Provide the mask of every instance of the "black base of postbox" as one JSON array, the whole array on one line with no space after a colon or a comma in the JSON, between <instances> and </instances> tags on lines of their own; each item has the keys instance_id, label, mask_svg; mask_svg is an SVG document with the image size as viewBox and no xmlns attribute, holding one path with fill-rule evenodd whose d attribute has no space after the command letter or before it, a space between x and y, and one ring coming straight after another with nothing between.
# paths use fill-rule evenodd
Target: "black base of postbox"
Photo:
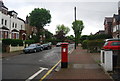
<instances>
[{"instance_id":1,"label":"black base of postbox","mask_svg":"<svg viewBox=\"0 0 120 81\"><path fill-rule=\"evenodd\" d=\"M68 68L68 62L61 62L61 68Z\"/></svg>"}]
</instances>

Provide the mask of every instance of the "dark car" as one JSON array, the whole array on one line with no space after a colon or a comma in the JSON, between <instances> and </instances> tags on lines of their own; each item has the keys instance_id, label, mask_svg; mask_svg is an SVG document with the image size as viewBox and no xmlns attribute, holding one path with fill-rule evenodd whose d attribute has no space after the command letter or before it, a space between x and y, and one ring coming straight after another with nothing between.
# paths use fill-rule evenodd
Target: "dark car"
<instances>
[{"instance_id":1,"label":"dark car","mask_svg":"<svg viewBox=\"0 0 120 81\"><path fill-rule=\"evenodd\" d=\"M103 49L107 49L116 50L120 50L120 39L108 39L104 40L106 41L103 47Z\"/></svg>"},{"instance_id":2,"label":"dark car","mask_svg":"<svg viewBox=\"0 0 120 81\"><path fill-rule=\"evenodd\" d=\"M49 43L47 43L50 50L52 47L52 43L50 41Z\"/></svg>"},{"instance_id":3,"label":"dark car","mask_svg":"<svg viewBox=\"0 0 120 81\"><path fill-rule=\"evenodd\" d=\"M43 50L42 46L39 44L30 44L29 46L23 49L23 52L26 53L34 52L38 52Z\"/></svg>"},{"instance_id":4,"label":"dark car","mask_svg":"<svg viewBox=\"0 0 120 81\"><path fill-rule=\"evenodd\" d=\"M43 49L47 49L47 50L52 48L52 43L50 42L48 43L42 44L43 48Z\"/></svg>"},{"instance_id":5,"label":"dark car","mask_svg":"<svg viewBox=\"0 0 120 81\"><path fill-rule=\"evenodd\" d=\"M46 43L47 44L42 44L44 50L47 49L49 49L49 45Z\"/></svg>"}]
</instances>

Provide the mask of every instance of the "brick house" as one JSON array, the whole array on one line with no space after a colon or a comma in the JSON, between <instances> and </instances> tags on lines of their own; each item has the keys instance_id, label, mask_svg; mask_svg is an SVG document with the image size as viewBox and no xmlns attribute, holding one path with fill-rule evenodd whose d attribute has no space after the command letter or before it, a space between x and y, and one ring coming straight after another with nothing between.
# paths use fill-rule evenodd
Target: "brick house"
<instances>
[{"instance_id":1,"label":"brick house","mask_svg":"<svg viewBox=\"0 0 120 81\"><path fill-rule=\"evenodd\" d=\"M113 38L120 38L120 14L116 15L114 13L113 20Z\"/></svg>"},{"instance_id":2,"label":"brick house","mask_svg":"<svg viewBox=\"0 0 120 81\"><path fill-rule=\"evenodd\" d=\"M112 25L113 17L105 17L104 22L104 26L105 34L108 34L112 36L112 31L113 31L112 29Z\"/></svg>"},{"instance_id":3,"label":"brick house","mask_svg":"<svg viewBox=\"0 0 120 81\"><path fill-rule=\"evenodd\" d=\"M32 35L36 35L37 31L36 27L35 26L31 26L30 23L29 18L30 17L26 16L25 26L26 34L27 32L26 39L32 38L31 37Z\"/></svg>"},{"instance_id":4,"label":"brick house","mask_svg":"<svg viewBox=\"0 0 120 81\"><path fill-rule=\"evenodd\" d=\"M112 21L113 27L113 38L120 38L120 0L118 3L118 14L114 14L113 17L113 23Z\"/></svg>"}]
</instances>

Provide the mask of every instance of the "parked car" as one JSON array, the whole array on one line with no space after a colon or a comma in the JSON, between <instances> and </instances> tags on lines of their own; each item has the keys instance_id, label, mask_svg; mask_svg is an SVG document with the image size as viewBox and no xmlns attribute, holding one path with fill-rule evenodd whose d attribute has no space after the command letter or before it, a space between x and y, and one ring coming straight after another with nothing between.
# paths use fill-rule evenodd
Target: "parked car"
<instances>
[{"instance_id":1,"label":"parked car","mask_svg":"<svg viewBox=\"0 0 120 81\"><path fill-rule=\"evenodd\" d=\"M52 48L52 43L50 42L48 43L42 44L43 48L43 49L47 49L47 50Z\"/></svg>"},{"instance_id":2,"label":"parked car","mask_svg":"<svg viewBox=\"0 0 120 81\"><path fill-rule=\"evenodd\" d=\"M107 49L116 50L120 50L120 39L107 39L106 38L105 43L103 47L103 49Z\"/></svg>"},{"instance_id":3,"label":"parked car","mask_svg":"<svg viewBox=\"0 0 120 81\"><path fill-rule=\"evenodd\" d=\"M23 52L26 53L34 52L38 52L43 50L43 47L39 44L30 44L29 46L23 49Z\"/></svg>"},{"instance_id":4,"label":"parked car","mask_svg":"<svg viewBox=\"0 0 120 81\"><path fill-rule=\"evenodd\" d=\"M58 42L56 45L56 47L60 47L61 46L61 42Z\"/></svg>"},{"instance_id":5,"label":"parked car","mask_svg":"<svg viewBox=\"0 0 120 81\"><path fill-rule=\"evenodd\" d=\"M49 49L49 45L47 44L42 44L43 46L44 51L45 49Z\"/></svg>"},{"instance_id":6,"label":"parked car","mask_svg":"<svg viewBox=\"0 0 120 81\"><path fill-rule=\"evenodd\" d=\"M50 41L49 43L47 43L50 50L52 47L52 43Z\"/></svg>"}]
</instances>

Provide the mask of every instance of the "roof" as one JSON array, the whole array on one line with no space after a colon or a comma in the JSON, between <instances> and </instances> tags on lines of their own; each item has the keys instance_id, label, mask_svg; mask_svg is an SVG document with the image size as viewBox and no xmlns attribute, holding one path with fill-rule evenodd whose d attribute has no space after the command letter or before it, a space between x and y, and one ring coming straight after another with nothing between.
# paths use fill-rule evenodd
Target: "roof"
<instances>
[{"instance_id":1,"label":"roof","mask_svg":"<svg viewBox=\"0 0 120 81\"><path fill-rule=\"evenodd\" d=\"M0 7L2 7L8 10L8 9L4 4L2 0L0 0Z\"/></svg>"},{"instance_id":2,"label":"roof","mask_svg":"<svg viewBox=\"0 0 120 81\"><path fill-rule=\"evenodd\" d=\"M113 14L115 15L112 17L114 17L116 21L120 21L120 15Z\"/></svg>"},{"instance_id":3,"label":"roof","mask_svg":"<svg viewBox=\"0 0 120 81\"><path fill-rule=\"evenodd\" d=\"M104 23L105 25L105 22L109 23L107 22L112 23L113 19L113 17L105 17Z\"/></svg>"},{"instance_id":4,"label":"roof","mask_svg":"<svg viewBox=\"0 0 120 81\"><path fill-rule=\"evenodd\" d=\"M104 41L120 41L120 38L109 38L111 39L107 39Z\"/></svg>"},{"instance_id":5,"label":"roof","mask_svg":"<svg viewBox=\"0 0 120 81\"><path fill-rule=\"evenodd\" d=\"M0 28L0 29L9 30L7 27L3 26L1 27Z\"/></svg>"},{"instance_id":6,"label":"roof","mask_svg":"<svg viewBox=\"0 0 120 81\"><path fill-rule=\"evenodd\" d=\"M25 21L21 18L17 17L17 18L25 23Z\"/></svg>"},{"instance_id":7,"label":"roof","mask_svg":"<svg viewBox=\"0 0 120 81\"><path fill-rule=\"evenodd\" d=\"M2 7L7 9L8 11L8 8L6 6L2 5Z\"/></svg>"},{"instance_id":8,"label":"roof","mask_svg":"<svg viewBox=\"0 0 120 81\"><path fill-rule=\"evenodd\" d=\"M12 16L12 12L17 13L15 14L19 14L13 10L12 11L8 11L8 14Z\"/></svg>"},{"instance_id":9,"label":"roof","mask_svg":"<svg viewBox=\"0 0 120 81\"><path fill-rule=\"evenodd\" d=\"M13 29L12 32L20 32L16 29Z\"/></svg>"}]
</instances>

